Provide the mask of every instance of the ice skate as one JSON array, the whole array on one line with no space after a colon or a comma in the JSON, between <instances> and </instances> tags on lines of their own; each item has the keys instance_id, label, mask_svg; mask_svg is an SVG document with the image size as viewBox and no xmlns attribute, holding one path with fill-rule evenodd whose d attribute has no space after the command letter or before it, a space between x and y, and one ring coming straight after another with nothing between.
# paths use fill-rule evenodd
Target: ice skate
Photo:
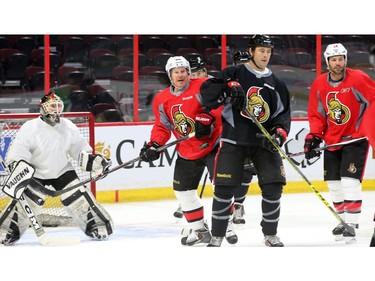
<instances>
[{"instance_id":1,"label":"ice skate","mask_svg":"<svg viewBox=\"0 0 375 281\"><path fill-rule=\"evenodd\" d=\"M234 203L234 207L233 222L235 224L245 224L244 213L245 215L244 207L242 203Z\"/></svg>"},{"instance_id":2,"label":"ice skate","mask_svg":"<svg viewBox=\"0 0 375 281\"><path fill-rule=\"evenodd\" d=\"M349 233L345 228L343 231L343 239L344 239L346 244L352 244L357 242L356 238L356 234L354 229L354 233L355 234ZM358 224L347 224L352 227L353 227L353 229L359 228L358 227Z\"/></svg>"},{"instance_id":3,"label":"ice skate","mask_svg":"<svg viewBox=\"0 0 375 281\"><path fill-rule=\"evenodd\" d=\"M220 247L222 243L223 239L223 237L213 236L212 236L210 241L208 245L206 246L209 247Z\"/></svg>"},{"instance_id":4,"label":"ice skate","mask_svg":"<svg viewBox=\"0 0 375 281\"><path fill-rule=\"evenodd\" d=\"M177 209L173 214L174 217L178 218L182 218L183 216L183 212L181 206L179 205Z\"/></svg>"},{"instance_id":5,"label":"ice skate","mask_svg":"<svg viewBox=\"0 0 375 281\"><path fill-rule=\"evenodd\" d=\"M229 244L236 244L238 241L238 237L234 231L233 227L233 223L231 219L228 223L227 230L225 236L226 239Z\"/></svg>"},{"instance_id":6,"label":"ice skate","mask_svg":"<svg viewBox=\"0 0 375 281\"><path fill-rule=\"evenodd\" d=\"M275 235L265 235L264 238L264 242L266 246L271 247L284 247L284 244L281 242L279 237Z\"/></svg>"},{"instance_id":7,"label":"ice skate","mask_svg":"<svg viewBox=\"0 0 375 281\"><path fill-rule=\"evenodd\" d=\"M343 232L345 228L340 222L332 231L332 233L335 237L335 241L342 241L344 239L343 236Z\"/></svg>"},{"instance_id":8,"label":"ice skate","mask_svg":"<svg viewBox=\"0 0 375 281\"><path fill-rule=\"evenodd\" d=\"M209 243L211 238L211 235L206 224L205 223L204 228L196 230L190 229L188 235L186 230L185 228L182 232L183 238L182 236L181 243L183 245L190 246L201 245Z\"/></svg>"}]
</instances>

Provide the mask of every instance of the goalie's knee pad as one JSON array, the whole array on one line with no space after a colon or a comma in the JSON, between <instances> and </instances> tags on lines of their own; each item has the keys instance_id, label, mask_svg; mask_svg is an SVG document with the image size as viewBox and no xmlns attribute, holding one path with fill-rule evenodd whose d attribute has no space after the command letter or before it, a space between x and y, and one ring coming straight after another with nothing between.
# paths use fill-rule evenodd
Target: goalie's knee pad
<instances>
[{"instance_id":1,"label":"goalie's knee pad","mask_svg":"<svg viewBox=\"0 0 375 281\"><path fill-rule=\"evenodd\" d=\"M113 222L110 216L106 210L98 203L90 191L86 190L84 187L80 187L64 194L61 197L62 203L70 216L72 217L79 227L83 230L85 234L89 236L100 240L104 240L108 238L113 232ZM70 183L67 187L78 183L80 181L77 180Z\"/></svg>"},{"instance_id":2,"label":"goalie's knee pad","mask_svg":"<svg viewBox=\"0 0 375 281\"><path fill-rule=\"evenodd\" d=\"M26 231L29 226L29 220L24 212L21 206L18 202L7 215L3 222L0 226L0 243L7 246L12 245L17 242ZM25 189L23 195L28 202L34 213L36 215L39 213L45 201L45 196L39 192L29 187ZM5 207L0 217L4 216L7 209L10 208L11 201L6 208Z\"/></svg>"}]
</instances>

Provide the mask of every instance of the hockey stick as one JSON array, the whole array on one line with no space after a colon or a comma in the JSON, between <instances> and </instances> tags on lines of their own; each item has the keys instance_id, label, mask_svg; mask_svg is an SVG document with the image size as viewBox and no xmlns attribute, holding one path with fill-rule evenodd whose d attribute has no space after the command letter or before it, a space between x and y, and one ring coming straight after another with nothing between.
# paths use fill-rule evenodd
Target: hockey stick
<instances>
[{"instance_id":1,"label":"hockey stick","mask_svg":"<svg viewBox=\"0 0 375 281\"><path fill-rule=\"evenodd\" d=\"M318 152L319 151L326 150L330 148L338 147L339 146L343 146L348 144L353 143L358 141L367 139L367 137L360 137L362 138L358 138L347 141L336 143L331 145L327 145L325 146L312 149L313 150ZM303 151L300 152L292 154L288 154L288 158L291 158L303 155L306 153Z\"/></svg>"},{"instance_id":2,"label":"hockey stick","mask_svg":"<svg viewBox=\"0 0 375 281\"><path fill-rule=\"evenodd\" d=\"M256 125L261 131L263 134L271 143L278 151L283 158L297 171L319 198L331 212L336 218L345 228L349 233L355 236L355 232L354 228L350 226L346 223L343 220L335 211L314 186L309 180L302 172L288 157L285 153L273 140L271 136L268 132L252 113L249 111L247 107L243 110L245 110L247 114L250 118Z\"/></svg>"},{"instance_id":3,"label":"hockey stick","mask_svg":"<svg viewBox=\"0 0 375 281\"><path fill-rule=\"evenodd\" d=\"M43 192L47 195L54 197L61 195L72 190L76 188L84 185L88 183L97 181L103 178L109 174L122 168L139 161L142 159L140 155L138 157L114 167L94 177L92 177L74 185L69 187L62 190L56 191L49 189L48 189L42 185L39 181L33 178L32 179L38 186L42 192ZM173 141L162 146L156 149L156 151L161 152L168 148L181 142L191 138L191 137L195 136L195 132L193 132L189 134Z\"/></svg>"},{"instance_id":4,"label":"hockey stick","mask_svg":"<svg viewBox=\"0 0 375 281\"><path fill-rule=\"evenodd\" d=\"M41 224L38 220L26 199L22 194L18 201L22 207L23 210L27 216L40 243L44 246L62 246L79 244L81 240L80 241L80 237L76 236L62 237L52 237L47 235L44 229Z\"/></svg>"},{"instance_id":5,"label":"hockey stick","mask_svg":"<svg viewBox=\"0 0 375 281\"><path fill-rule=\"evenodd\" d=\"M200 190L200 194L199 196L202 200L203 193L205 188L208 175L209 172L207 171L204 178L201 191Z\"/></svg>"}]
</instances>

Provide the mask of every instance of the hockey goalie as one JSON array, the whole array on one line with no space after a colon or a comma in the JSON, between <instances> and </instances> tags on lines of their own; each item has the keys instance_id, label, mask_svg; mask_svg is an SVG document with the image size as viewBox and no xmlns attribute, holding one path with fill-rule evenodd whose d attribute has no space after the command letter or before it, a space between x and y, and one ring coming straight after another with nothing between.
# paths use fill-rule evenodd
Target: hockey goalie
<instances>
[{"instance_id":1,"label":"hockey goalie","mask_svg":"<svg viewBox=\"0 0 375 281\"><path fill-rule=\"evenodd\" d=\"M24 123L19 130L13 142L6 159L10 175L1 189L14 200L26 199L37 217L45 201L46 195L43 191L47 186L57 191L61 191L79 183L79 178L73 166L69 160L68 155L79 163L80 169L90 172L93 177L102 174L109 169L111 164L110 160L99 154L92 154L92 148L80 133L78 127L68 119L62 116L64 105L60 97L52 91L43 96L40 102L40 116ZM109 214L97 201L89 189L80 186L61 194L62 205L80 228L88 236L97 240L107 239L113 232L113 222ZM0 243L7 245L12 245L20 239L30 224L29 220L19 202L10 210L11 202L0 215Z\"/></svg>"}]
</instances>

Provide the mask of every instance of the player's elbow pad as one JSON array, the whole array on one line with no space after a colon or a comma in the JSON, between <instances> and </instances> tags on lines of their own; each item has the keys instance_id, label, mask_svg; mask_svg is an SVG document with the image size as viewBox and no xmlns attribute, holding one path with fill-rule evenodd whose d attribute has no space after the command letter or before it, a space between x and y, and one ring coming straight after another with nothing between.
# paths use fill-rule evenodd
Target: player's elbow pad
<instances>
[{"instance_id":1,"label":"player's elbow pad","mask_svg":"<svg viewBox=\"0 0 375 281\"><path fill-rule=\"evenodd\" d=\"M223 88L223 79L215 78L211 78L209 79L208 79L201 85L200 90L201 95L205 106L206 106L211 109L215 109L221 106L225 99L225 94Z\"/></svg>"}]
</instances>

